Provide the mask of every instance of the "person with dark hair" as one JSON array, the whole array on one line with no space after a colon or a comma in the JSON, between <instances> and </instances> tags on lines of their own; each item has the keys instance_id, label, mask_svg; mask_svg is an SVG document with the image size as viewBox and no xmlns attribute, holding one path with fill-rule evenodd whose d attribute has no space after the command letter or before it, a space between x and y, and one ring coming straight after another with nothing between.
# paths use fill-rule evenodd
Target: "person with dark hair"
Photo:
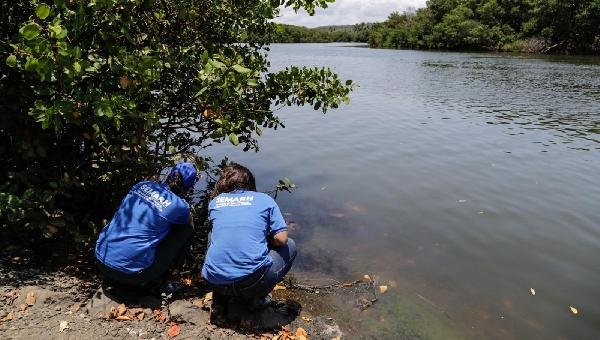
<instances>
[{"instance_id":1,"label":"person with dark hair","mask_svg":"<svg viewBox=\"0 0 600 340\"><path fill-rule=\"evenodd\" d=\"M202 269L202 276L213 289L213 301L222 306L229 297L235 297L251 304L252 310L270 305L269 294L276 284L282 280L291 267L297 253L294 241L288 237L287 226L277 204L269 195L257 192L254 176L248 169L238 164L233 163L224 168L220 178L215 186L209 206L209 219L212 225L208 249Z\"/></svg>"},{"instance_id":2,"label":"person with dark hair","mask_svg":"<svg viewBox=\"0 0 600 340\"><path fill-rule=\"evenodd\" d=\"M193 232L193 219L190 206L185 198L199 178L194 164L182 162L174 166L164 182L144 181L135 184L122 201L112 220L101 230L96 244L95 253L99 269L109 282L126 287L155 289L159 287L170 269L183 258L191 240Z\"/></svg>"}]
</instances>

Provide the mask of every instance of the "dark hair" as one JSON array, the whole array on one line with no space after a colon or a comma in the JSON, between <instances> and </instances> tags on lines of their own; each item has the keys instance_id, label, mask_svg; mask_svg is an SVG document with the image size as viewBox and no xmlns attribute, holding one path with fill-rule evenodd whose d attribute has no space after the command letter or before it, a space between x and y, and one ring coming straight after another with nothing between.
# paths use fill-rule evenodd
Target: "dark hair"
<instances>
[{"instance_id":1,"label":"dark hair","mask_svg":"<svg viewBox=\"0 0 600 340\"><path fill-rule=\"evenodd\" d=\"M165 181L171 191L177 195L183 198L187 193L188 191L183 184L183 178L181 174L179 173L175 173L168 175Z\"/></svg>"},{"instance_id":2,"label":"dark hair","mask_svg":"<svg viewBox=\"0 0 600 340\"><path fill-rule=\"evenodd\" d=\"M223 168L221 176L217 182L211 196L212 199L222 193L226 193L241 189L243 190L256 191L256 187L254 175L252 173L249 169L241 165L235 163L231 163Z\"/></svg>"}]
</instances>

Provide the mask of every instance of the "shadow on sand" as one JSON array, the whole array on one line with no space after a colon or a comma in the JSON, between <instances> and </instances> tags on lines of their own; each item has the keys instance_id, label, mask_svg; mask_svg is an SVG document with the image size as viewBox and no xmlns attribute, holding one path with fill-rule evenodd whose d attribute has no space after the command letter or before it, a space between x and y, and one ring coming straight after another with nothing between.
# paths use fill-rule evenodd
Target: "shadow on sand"
<instances>
[{"instance_id":1,"label":"shadow on sand","mask_svg":"<svg viewBox=\"0 0 600 340\"><path fill-rule=\"evenodd\" d=\"M220 328L226 328L238 331L243 330L248 332L278 330L294 321L299 315L302 307L296 300L290 300L273 302L267 307L257 310L237 300L232 299L224 305L215 305L212 300L212 294L208 288L202 284L186 288L170 296L163 296L162 298L139 291L114 287L104 283L88 301L86 307L87 311L91 316L100 317L107 317L122 304L129 308L138 308L154 310L161 310L167 315L169 320L201 326L207 326L211 324Z\"/></svg>"}]
</instances>

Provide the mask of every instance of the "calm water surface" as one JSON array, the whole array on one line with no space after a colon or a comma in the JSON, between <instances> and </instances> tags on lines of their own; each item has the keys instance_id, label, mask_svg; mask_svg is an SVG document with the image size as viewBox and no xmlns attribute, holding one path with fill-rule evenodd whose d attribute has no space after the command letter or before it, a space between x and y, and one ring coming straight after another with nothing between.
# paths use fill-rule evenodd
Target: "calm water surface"
<instances>
[{"instance_id":1,"label":"calm water surface","mask_svg":"<svg viewBox=\"0 0 600 340\"><path fill-rule=\"evenodd\" d=\"M264 133L260 153L244 153L228 145L213 152L216 157L226 155L254 169L261 190L270 189L279 177L288 176L300 187L293 195L281 195L278 201L296 227L292 234L302 251L294 270L306 277L321 272L340 280L355 280L367 272L394 286L371 310L353 316L354 322L346 325L356 337L396 338L402 336L449 338L451 333L410 331L412 321L434 329L436 321L415 307L414 312L400 301L408 294L432 308L463 334L457 337L512 339L544 338L571 339L599 339L600 331L600 60L581 58L553 58L488 54L377 50L339 45L273 45L270 55L274 71L289 65L332 66L337 73L361 85L351 95L351 104L324 116L307 108L287 108L279 111L288 128ZM580 314L572 315L568 306L575 306Z\"/></svg>"}]
</instances>

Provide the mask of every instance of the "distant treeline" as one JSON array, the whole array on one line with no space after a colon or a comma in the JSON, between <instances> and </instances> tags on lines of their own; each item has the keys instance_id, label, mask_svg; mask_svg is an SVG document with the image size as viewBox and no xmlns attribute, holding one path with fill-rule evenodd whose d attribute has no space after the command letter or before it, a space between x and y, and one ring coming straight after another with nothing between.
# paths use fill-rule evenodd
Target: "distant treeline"
<instances>
[{"instance_id":1,"label":"distant treeline","mask_svg":"<svg viewBox=\"0 0 600 340\"><path fill-rule=\"evenodd\" d=\"M363 24L336 26L326 26L314 28L307 28L302 26L298 26L283 24L277 24L277 31L271 40L277 43L316 43L339 42L369 42L372 24L361 23Z\"/></svg>"},{"instance_id":2,"label":"distant treeline","mask_svg":"<svg viewBox=\"0 0 600 340\"><path fill-rule=\"evenodd\" d=\"M386 22L374 25L369 40L369 46L381 48L493 50L518 51L538 53L600 52L600 0L439 0L429 0L425 8L402 13L392 13Z\"/></svg>"}]
</instances>

